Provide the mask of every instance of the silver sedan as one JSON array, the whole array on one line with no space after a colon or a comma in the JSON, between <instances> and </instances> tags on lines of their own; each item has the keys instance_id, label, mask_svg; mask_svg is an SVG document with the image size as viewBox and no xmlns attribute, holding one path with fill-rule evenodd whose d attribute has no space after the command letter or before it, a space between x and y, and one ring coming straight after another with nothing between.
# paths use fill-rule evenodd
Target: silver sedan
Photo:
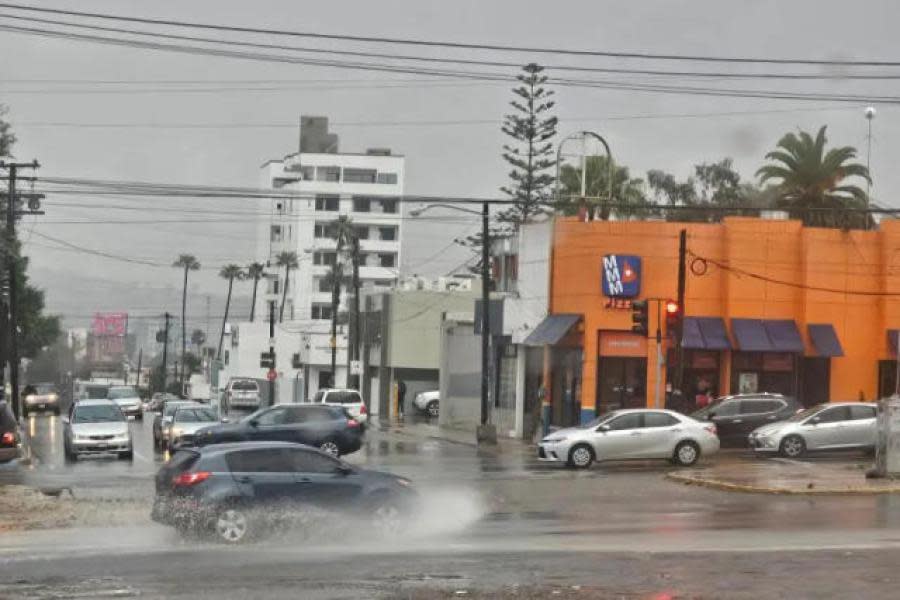
<instances>
[{"instance_id":1,"label":"silver sedan","mask_svg":"<svg viewBox=\"0 0 900 600\"><path fill-rule=\"evenodd\" d=\"M541 440L538 452L541 461L561 462L577 468L587 468L595 461L639 459L667 459L683 466L690 466L697 462L700 456L714 454L720 449L715 424L701 422L671 410L628 409L608 413L582 426L559 430Z\"/></svg>"},{"instance_id":2,"label":"silver sedan","mask_svg":"<svg viewBox=\"0 0 900 600\"><path fill-rule=\"evenodd\" d=\"M876 441L876 405L872 403L849 402L821 404L800 412L784 421L763 426L753 431L749 436L750 447L759 453L779 453L783 456L793 458L801 456L807 451L855 449L870 450L874 448Z\"/></svg>"}]
</instances>

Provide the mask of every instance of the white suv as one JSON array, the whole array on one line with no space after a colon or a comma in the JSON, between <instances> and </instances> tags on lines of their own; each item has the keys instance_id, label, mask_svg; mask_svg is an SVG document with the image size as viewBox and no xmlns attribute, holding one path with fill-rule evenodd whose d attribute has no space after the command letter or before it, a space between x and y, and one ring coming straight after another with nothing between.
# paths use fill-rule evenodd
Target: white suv
<instances>
[{"instance_id":1,"label":"white suv","mask_svg":"<svg viewBox=\"0 0 900 600\"><path fill-rule=\"evenodd\" d=\"M320 389L316 394L312 400L313 403L323 404L343 407L355 419L361 424L366 425L368 418L368 412L364 403L361 395L357 390L347 389Z\"/></svg>"},{"instance_id":2,"label":"white suv","mask_svg":"<svg viewBox=\"0 0 900 600\"><path fill-rule=\"evenodd\" d=\"M225 391L225 404L228 409L236 408L243 409L259 409L261 397L259 384L256 380L248 378L234 378L228 381Z\"/></svg>"},{"instance_id":3,"label":"white suv","mask_svg":"<svg viewBox=\"0 0 900 600\"><path fill-rule=\"evenodd\" d=\"M425 391L417 393L412 404L420 411L425 412L431 417L436 419L439 415L439 399L440 393L437 389L430 391Z\"/></svg>"}]
</instances>

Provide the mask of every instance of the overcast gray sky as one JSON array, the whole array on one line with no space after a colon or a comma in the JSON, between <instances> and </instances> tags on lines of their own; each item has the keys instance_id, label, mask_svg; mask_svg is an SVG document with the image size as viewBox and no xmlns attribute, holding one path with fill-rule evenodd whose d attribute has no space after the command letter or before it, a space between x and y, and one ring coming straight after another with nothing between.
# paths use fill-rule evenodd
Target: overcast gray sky
<instances>
[{"instance_id":1,"label":"overcast gray sky","mask_svg":"<svg viewBox=\"0 0 900 600\"><path fill-rule=\"evenodd\" d=\"M41 160L42 175L216 185L258 186L260 164L296 150L299 114L329 116L346 152L384 145L407 157L407 192L426 195L494 196L509 172L499 155L504 139L498 127L510 99L509 84L492 82L435 82L421 77L191 55L44 38L0 31L0 98L18 135L17 158ZM893 60L898 56L895 29L900 6L889 0L852 3L831 1L676 1L588 2L383 0L379 2L195 1L53 0L39 5L135 16L318 32L543 47L742 57ZM115 254L169 263L179 252L193 252L204 264L245 263L252 257L254 229L246 219L197 224L147 223L66 224L73 220L111 221L177 219L186 213L166 214L166 208L245 210L249 202L210 200L165 200L60 196L48 198L46 216L22 224L36 280L48 289L50 306L76 315L106 308L145 313L155 309L135 299L135 284L177 288L180 279L174 269L140 266L49 247L56 244L29 231ZM785 131L828 124L831 143L859 146L865 159L866 124L861 103L714 97L566 87L556 89L561 135L588 127L609 139L616 159L639 175L654 167L685 176L693 164L731 156L744 177L752 177L763 156ZM895 95L900 81L743 80L731 81L566 74L615 81L866 95ZM898 110L878 103L873 138L872 168L875 200L892 207L900 176L889 158L897 152ZM459 263L460 252L423 261L473 225L458 222L438 228L410 222L406 233L412 237L405 260L421 273L439 274ZM534 58L546 64L731 71L739 66L548 56ZM525 62L529 57L501 53L382 47L381 51ZM184 92L190 84L102 84L96 81L210 81L213 87L240 87L224 81L273 80L215 93ZM347 50L374 47L344 42L256 36L254 41ZM836 73L816 67L743 66L743 72ZM104 280L102 295L72 292L71 279ZM212 268L197 276L195 292L224 289ZM456 124L396 125L398 121L464 121ZM854 70L861 73L900 72L886 67ZM147 207L153 201L153 211L113 209L109 206ZM186 35L218 35L170 29Z\"/></svg>"}]
</instances>

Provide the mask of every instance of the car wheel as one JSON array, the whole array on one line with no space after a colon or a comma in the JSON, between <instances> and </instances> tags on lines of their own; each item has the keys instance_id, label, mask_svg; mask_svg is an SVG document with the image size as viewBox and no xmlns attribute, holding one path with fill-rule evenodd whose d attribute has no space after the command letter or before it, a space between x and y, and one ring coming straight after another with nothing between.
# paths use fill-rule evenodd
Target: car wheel
<instances>
[{"instance_id":1,"label":"car wheel","mask_svg":"<svg viewBox=\"0 0 900 600\"><path fill-rule=\"evenodd\" d=\"M783 439L780 445L780 452L784 457L791 458L797 458L803 455L806 450L805 442L802 437L795 435L790 435Z\"/></svg>"},{"instance_id":2,"label":"car wheel","mask_svg":"<svg viewBox=\"0 0 900 600\"><path fill-rule=\"evenodd\" d=\"M117 458L120 460L124 460L133 461L133 450L129 450L127 451L118 453Z\"/></svg>"},{"instance_id":3,"label":"car wheel","mask_svg":"<svg viewBox=\"0 0 900 600\"><path fill-rule=\"evenodd\" d=\"M569 453L568 462L569 465L576 468L583 469L588 468L595 459L594 451L588 444L578 444L571 449Z\"/></svg>"},{"instance_id":4,"label":"car wheel","mask_svg":"<svg viewBox=\"0 0 900 600\"><path fill-rule=\"evenodd\" d=\"M439 415L439 401L435 400L428 403L426 407L426 410L429 416L436 419Z\"/></svg>"},{"instance_id":5,"label":"car wheel","mask_svg":"<svg viewBox=\"0 0 900 600\"><path fill-rule=\"evenodd\" d=\"M250 538L252 527L250 517L246 510L240 507L233 506L224 508L220 510L214 519L213 526L216 537L219 541L229 544L239 544L245 542Z\"/></svg>"},{"instance_id":6,"label":"car wheel","mask_svg":"<svg viewBox=\"0 0 900 600\"><path fill-rule=\"evenodd\" d=\"M674 461L681 466L692 466L699 460L700 454L700 448L694 441L682 441L676 447L674 453Z\"/></svg>"},{"instance_id":7,"label":"car wheel","mask_svg":"<svg viewBox=\"0 0 900 600\"><path fill-rule=\"evenodd\" d=\"M319 449L323 452L332 456L336 457L340 455L340 449L337 443L333 440L325 440L320 444Z\"/></svg>"}]
</instances>

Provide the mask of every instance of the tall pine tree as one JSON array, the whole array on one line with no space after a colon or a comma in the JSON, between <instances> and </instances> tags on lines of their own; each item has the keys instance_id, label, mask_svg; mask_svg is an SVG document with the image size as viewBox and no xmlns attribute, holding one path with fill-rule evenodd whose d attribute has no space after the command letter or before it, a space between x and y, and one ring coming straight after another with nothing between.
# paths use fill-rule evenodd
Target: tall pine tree
<instances>
[{"instance_id":1,"label":"tall pine tree","mask_svg":"<svg viewBox=\"0 0 900 600\"><path fill-rule=\"evenodd\" d=\"M523 72L516 76L520 84L512 90L516 97L510 104L516 111L505 116L502 131L513 140L503 147L503 158L513 167L509 174L511 184L500 189L514 200L515 204L499 215L499 219L517 228L536 215L546 212L544 203L549 201L554 178L552 170L556 163L552 139L557 133L558 119L550 113L556 103L551 99L555 92L544 87L547 79L542 66L531 63L523 67Z\"/></svg>"}]
</instances>

